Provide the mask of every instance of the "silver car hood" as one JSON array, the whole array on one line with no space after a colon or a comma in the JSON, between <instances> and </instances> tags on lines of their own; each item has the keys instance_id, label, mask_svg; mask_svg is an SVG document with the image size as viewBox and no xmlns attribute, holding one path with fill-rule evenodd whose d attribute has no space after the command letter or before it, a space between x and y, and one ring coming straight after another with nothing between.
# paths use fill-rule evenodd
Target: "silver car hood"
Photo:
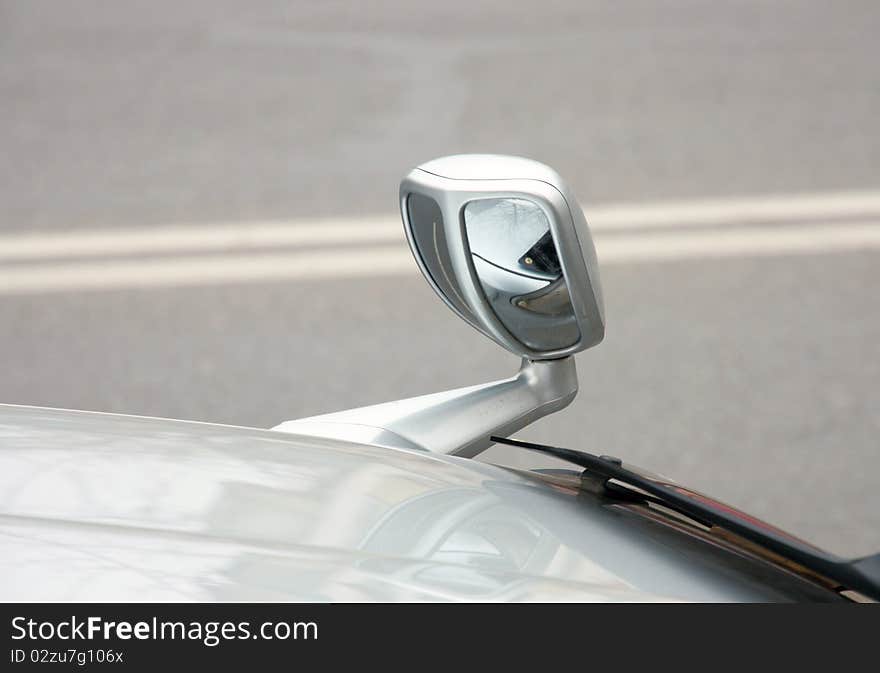
<instances>
[{"instance_id":1,"label":"silver car hood","mask_svg":"<svg viewBox=\"0 0 880 673\"><path fill-rule=\"evenodd\" d=\"M593 496L574 495L506 469L466 459L260 430L158 419L0 405L0 600L165 601L268 600L301 601L494 600L587 601L706 600L785 600L823 597L818 590L775 569L739 557L661 525L606 506Z\"/></svg>"}]
</instances>

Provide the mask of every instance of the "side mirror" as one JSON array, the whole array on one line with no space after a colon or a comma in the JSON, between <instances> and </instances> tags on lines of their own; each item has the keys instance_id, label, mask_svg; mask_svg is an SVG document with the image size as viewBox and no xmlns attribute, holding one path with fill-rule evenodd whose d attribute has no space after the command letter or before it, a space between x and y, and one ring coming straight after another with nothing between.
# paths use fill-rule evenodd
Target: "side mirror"
<instances>
[{"instance_id":1,"label":"side mirror","mask_svg":"<svg viewBox=\"0 0 880 673\"><path fill-rule=\"evenodd\" d=\"M457 155L429 161L412 170L400 184L400 206L407 236L418 265L437 294L463 319L510 351L530 360L559 359L598 344L604 338L604 310L595 249L582 211L559 175L547 166L528 159L494 155Z\"/></svg>"},{"instance_id":2,"label":"side mirror","mask_svg":"<svg viewBox=\"0 0 880 673\"><path fill-rule=\"evenodd\" d=\"M492 445L493 437L508 436L534 421L567 406L577 394L578 382L573 354L599 343L604 337L604 312L595 251L584 216L560 177L548 167L527 159L490 155L458 155L430 161L412 170L400 184L400 204L405 230L418 265L438 295L463 319L523 360L515 377L478 385L281 423L275 430L408 450L423 450L471 458Z\"/></svg>"}]
</instances>

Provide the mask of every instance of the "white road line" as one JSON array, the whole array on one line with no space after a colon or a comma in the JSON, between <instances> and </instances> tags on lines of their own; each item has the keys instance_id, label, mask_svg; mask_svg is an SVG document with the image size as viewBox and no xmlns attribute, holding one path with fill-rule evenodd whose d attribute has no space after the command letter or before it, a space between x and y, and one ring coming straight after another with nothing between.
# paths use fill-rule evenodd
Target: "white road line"
<instances>
[{"instance_id":1,"label":"white road line","mask_svg":"<svg viewBox=\"0 0 880 673\"><path fill-rule=\"evenodd\" d=\"M880 250L880 220L868 223L794 226L779 228L746 227L715 230L686 230L664 233L656 232L595 237L599 264L672 261L676 260L805 254L818 254Z\"/></svg>"},{"instance_id":2,"label":"white road line","mask_svg":"<svg viewBox=\"0 0 880 673\"><path fill-rule=\"evenodd\" d=\"M91 230L26 234L12 234L0 236L0 260L18 260L90 256L94 257L144 253L180 253L223 250L243 250L261 247L286 246L290 247L358 243L378 243L392 241L403 241L405 237L399 217L387 217L332 219L304 222L295 221L224 223L209 225L164 225L151 228Z\"/></svg>"},{"instance_id":3,"label":"white road line","mask_svg":"<svg viewBox=\"0 0 880 673\"><path fill-rule=\"evenodd\" d=\"M317 250L308 252L229 254L212 257L196 256L70 263L47 265L26 265L10 267L0 272L0 294L10 294L80 290L103 290L206 285L301 279L315 280L361 276L381 276L405 273L419 274L408 247L399 245L392 247L372 247L367 249Z\"/></svg>"},{"instance_id":4,"label":"white road line","mask_svg":"<svg viewBox=\"0 0 880 673\"><path fill-rule=\"evenodd\" d=\"M180 254L217 251L242 251L254 248L323 246L353 243L395 243L404 239L399 216L336 218L322 220L169 225L133 228L8 234L0 235L0 260L18 261L137 254ZM785 196L722 199L646 204L611 204L592 206L587 209L587 217L594 232L681 226L707 226L821 219L825 221L858 216L880 216L880 192L868 191Z\"/></svg>"},{"instance_id":5,"label":"white road line","mask_svg":"<svg viewBox=\"0 0 880 673\"><path fill-rule=\"evenodd\" d=\"M710 226L755 222L772 223L803 220L822 221L855 217L880 215L880 191L848 191L797 195L772 195L747 198L707 199L649 204L607 204L585 210L591 228L614 230L620 229L701 225Z\"/></svg>"},{"instance_id":6,"label":"white road line","mask_svg":"<svg viewBox=\"0 0 880 673\"><path fill-rule=\"evenodd\" d=\"M0 271L0 295L212 285L276 281L316 281L338 278L419 275L407 246L401 245L352 248L320 248L296 252L222 254L215 256L182 256L144 259L10 265ZM715 230L680 230L669 232L631 233L595 236L600 266L630 263L775 255L818 254L860 251L880 251L880 221L869 223L796 226L778 228L744 227Z\"/></svg>"}]
</instances>

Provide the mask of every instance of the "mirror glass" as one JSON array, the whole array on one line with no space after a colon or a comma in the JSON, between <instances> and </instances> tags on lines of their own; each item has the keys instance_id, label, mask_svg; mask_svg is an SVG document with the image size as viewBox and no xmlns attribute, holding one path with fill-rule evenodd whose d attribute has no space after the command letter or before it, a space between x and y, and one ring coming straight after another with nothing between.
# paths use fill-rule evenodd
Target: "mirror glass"
<instances>
[{"instance_id":1,"label":"mirror glass","mask_svg":"<svg viewBox=\"0 0 880 673\"><path fill-rule=\"evenodd\" d=\"M465 230L475 270L486 298L500 321L515 337L531 349L541 351L563 348L573 345L579 340L580 334L546 213L536 202L520 198L495 198L470 201L464 207Z\"/></svg>"}]
</instances>

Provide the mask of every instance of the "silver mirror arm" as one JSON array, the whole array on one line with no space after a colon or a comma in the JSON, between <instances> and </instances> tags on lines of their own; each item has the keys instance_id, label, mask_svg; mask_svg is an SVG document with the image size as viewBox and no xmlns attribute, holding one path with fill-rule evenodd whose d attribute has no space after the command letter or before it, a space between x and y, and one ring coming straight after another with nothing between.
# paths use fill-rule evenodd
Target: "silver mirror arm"
<instances>
[{"instance_id":1,"label":"silver mirror arm","mask_svg":"<svg viewBox=\"0 0 880 673\"><path fill-rule=\"evenodd\" d=\"M578 383L574 358L570 356L555 360L531 361L524 358L518 374L511 378L479 385L317 416L283 422L272 430L397 448L416 449L471 458L490 447L492 435L508 436L540 418L566 407L577 395Z\"/></svg>"}]
</instances>

